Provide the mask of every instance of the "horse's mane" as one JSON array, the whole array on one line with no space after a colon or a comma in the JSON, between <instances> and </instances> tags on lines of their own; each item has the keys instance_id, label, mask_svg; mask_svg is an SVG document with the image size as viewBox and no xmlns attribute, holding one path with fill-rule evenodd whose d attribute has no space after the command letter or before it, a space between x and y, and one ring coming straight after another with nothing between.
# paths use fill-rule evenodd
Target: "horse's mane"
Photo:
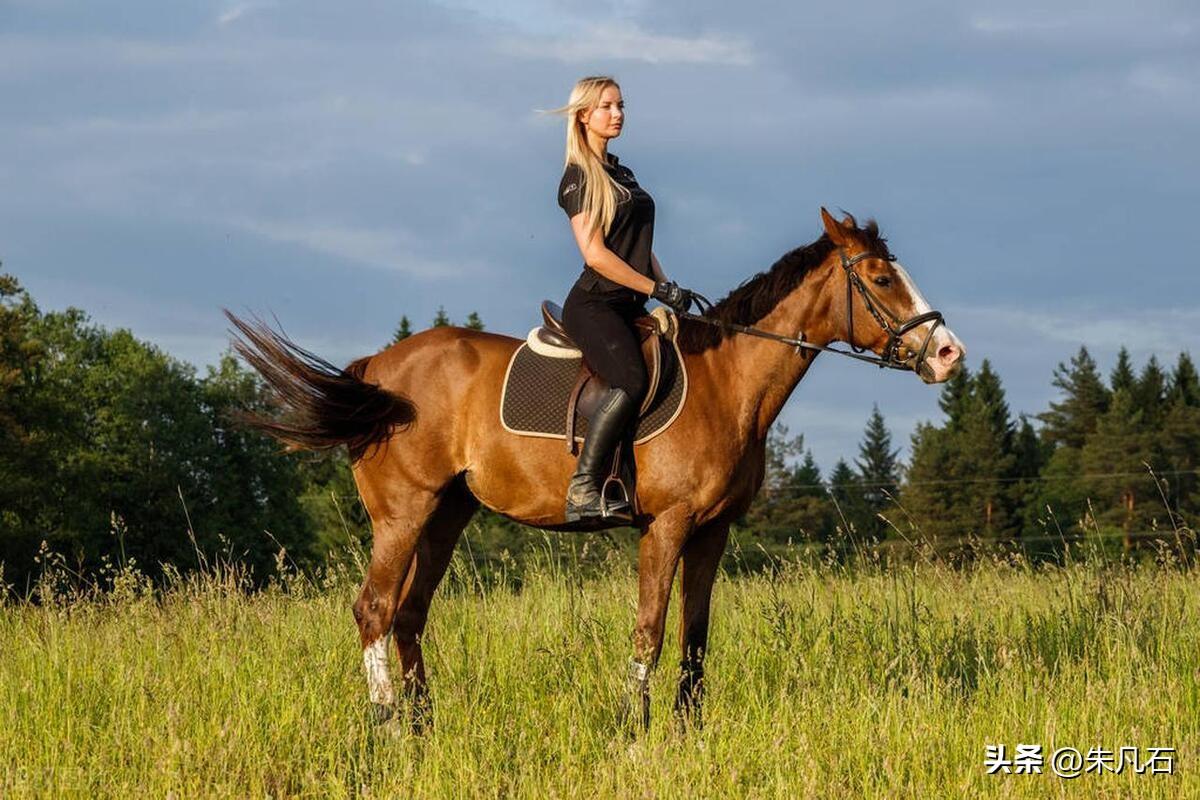
<instances>
[{"instance_id":1,"label":"horse's mane","mask_svg":"<svg viewBox=\"0 0 1200 800\"><path fill-rule=\"evenodd\" d=\"M827 234L823 233L816 241L789 251L774 263L768 270L758 273L744 281L714 305L704 316L721 322L752 325L767 315L780 301L794 290L812 268L822 263L836 247ZM677 342L682 353L697 353L718 345L729 333L725 328L685 319L681 321ZM886 240L880 233L876 223L872 218L856 231L864 245L883 255L888 254ZM847 217L849 223L854 224L853 217Z\"/></svg>"}]
</instances>

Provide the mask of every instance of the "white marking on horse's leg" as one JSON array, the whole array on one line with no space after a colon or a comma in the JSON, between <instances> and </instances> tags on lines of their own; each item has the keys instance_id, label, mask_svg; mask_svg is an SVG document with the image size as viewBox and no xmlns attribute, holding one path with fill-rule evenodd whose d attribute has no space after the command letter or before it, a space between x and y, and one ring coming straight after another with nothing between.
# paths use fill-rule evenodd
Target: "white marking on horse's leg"
<instances>
[{"instance_id":1,"label":"white marking on horse's leg","mask_svg":"<svg viewBox=\"0 0 1200 800\"><path fill-rule=\"evenodd\" d=\"M363 657L367 678L370 699L372 703L390 706L394 701L394 691L388 667L388 644L389 636L385 634L363 649Z\"/></svg>"}]
</instances>

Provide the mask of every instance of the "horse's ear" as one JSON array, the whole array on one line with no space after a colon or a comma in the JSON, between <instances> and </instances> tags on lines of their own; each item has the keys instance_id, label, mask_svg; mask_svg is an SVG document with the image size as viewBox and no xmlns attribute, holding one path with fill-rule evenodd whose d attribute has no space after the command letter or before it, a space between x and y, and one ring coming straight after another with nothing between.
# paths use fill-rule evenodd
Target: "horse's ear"
<instances>
[{"instance_id":1,"label":"horse's ear","mask_svg":"<svg viewBox=\"0 0 1200 800\"><path fill-rule=\"evenodd\" d=\"M843 246L847 243L848 237L842 224L832 217L824 207L820 207L821 215L826 234L837 246Z\"/></svg>"}]
</instances>

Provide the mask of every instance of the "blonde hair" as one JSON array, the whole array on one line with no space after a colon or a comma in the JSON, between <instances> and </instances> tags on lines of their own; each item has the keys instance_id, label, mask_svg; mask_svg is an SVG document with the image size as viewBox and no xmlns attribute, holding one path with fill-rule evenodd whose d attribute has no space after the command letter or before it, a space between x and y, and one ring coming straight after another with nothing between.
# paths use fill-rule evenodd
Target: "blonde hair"
<instances>
[{"instance_id":1,"label":"blonde hair","mask_svg":"<svg viewBox=\"0 0 1200 800\"><path fill-rule=\"evenodd\" d=\"M595 108L598 104L603 91L610 86L621 88L611 76L588 76L578 80L572 90L566 105L548 112L567 116L565 167L575 163L583 172L584 178L582 210L588 221L588 239L599 227L606 235L611 227L618 203L630 196L629 191L615 182L608 174L602 161L588 144L585 125L579 120L579 113Z\"/></svg>"}]
</instances>

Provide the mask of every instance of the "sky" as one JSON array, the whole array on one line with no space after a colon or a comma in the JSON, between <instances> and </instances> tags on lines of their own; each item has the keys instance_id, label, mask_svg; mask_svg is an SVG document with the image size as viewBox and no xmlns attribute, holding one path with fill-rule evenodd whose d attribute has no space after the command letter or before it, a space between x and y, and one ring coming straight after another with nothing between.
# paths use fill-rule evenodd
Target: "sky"
<instances>
[{"instance_id":1,"label":"sky","mask_svg":"<svg viewBox=\"0 0 1200 800\"><path fill-rule=\"evenodd\" d=\"M670 278L715 300L792 248L818 238L821 205L876 219L916 283L966 345L972 368L987 357L1001 375L1014 413L1037 414L1054 398L1053 368L1086 344L1106 372L1124 344L1139 366L1152 354L1171 364L1182 349L1200 357L1200 154L1200 7L1193 2L936 2L825 4L650 0L378 2L135 0L117 3L0 0L0 259L45 309L84 308L99 325L125 328L202 369L229 347L221 307L275 316L294 340L338 363L376 351L389 341L401 314L425 328L441 304L455 322L477 310L489 330L522 336L536 323L541 298L563 299L580 270L580 257L554 196L563 165L564 119L550 114L583 74L613 74L627 102L625 131L610 146L657 201L655 251ZM794 392L779 421L803 436L824 470L854 453L874 403L905 450L916 422L938 419L937 390L908 375L822 356Z\"/></svg>"}]
</instances>

